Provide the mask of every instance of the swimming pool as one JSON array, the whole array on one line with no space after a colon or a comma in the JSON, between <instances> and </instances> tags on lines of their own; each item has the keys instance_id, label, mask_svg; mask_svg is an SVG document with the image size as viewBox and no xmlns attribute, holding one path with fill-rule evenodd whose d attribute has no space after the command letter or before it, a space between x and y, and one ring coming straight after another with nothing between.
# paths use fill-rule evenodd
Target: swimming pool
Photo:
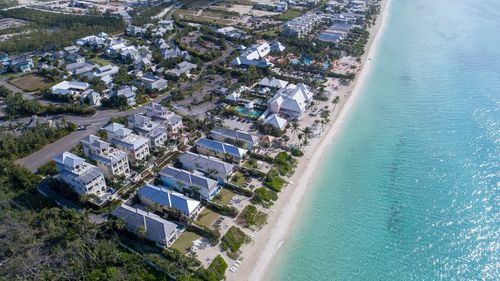
<instances>
[{"instance_id":1,"label":"swimming pool","mask_svg":"<svg viewBox=\"0 0 500 281\"><path fill-rule=\"evenodd\" d=\"M243 116L250 118L258 118L262 113L263 112L258 110L252 109L248 109L242 106L238 106L234 108Z\"/></svg>"}]
</instances>

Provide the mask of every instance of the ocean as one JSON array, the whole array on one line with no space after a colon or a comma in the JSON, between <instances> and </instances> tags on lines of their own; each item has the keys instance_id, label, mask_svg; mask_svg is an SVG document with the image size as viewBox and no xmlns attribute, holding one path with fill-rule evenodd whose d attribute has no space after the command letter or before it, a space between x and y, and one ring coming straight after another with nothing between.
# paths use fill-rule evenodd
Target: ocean
<instances>
[{"instance_id":1,"label":"ocean","mask_svg":"<svg viewBox=\"0 0 500 281\"><path fill-rule=\"evenodd\" d=\"M380 36L379 48L372 60L373 65L358 97L340 131L325 157L323 167L317 180L309 190L290 235L275 258L268 280L500 280L500 0L392 0L386 25Z\"/></svg>"}]
</instances>

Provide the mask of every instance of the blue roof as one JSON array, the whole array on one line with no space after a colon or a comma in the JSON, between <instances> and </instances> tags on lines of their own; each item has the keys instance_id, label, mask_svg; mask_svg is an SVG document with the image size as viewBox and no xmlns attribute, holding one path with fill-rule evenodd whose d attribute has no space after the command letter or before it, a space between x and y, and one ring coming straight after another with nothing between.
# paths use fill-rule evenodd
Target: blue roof
<instances>
[{"instance_id":1,"label":"blue roof","mask_svg":"<svg viewBox=\"0 0 500 281\"><path fill-rule=\"evenodd\" d=\"M202 138L196 142L196 146L201 146L216 152L224 154L225 153L237 158L241 158L246 154L247 150L225 143L217 141L210 140L205 138Z\"/></svg>"},{"instance_id":2,"label":"blue roof","mask_svg":"<svg viewBox=\"0 0 500 281\"><path fill-rule=\"evenodd\" d=\"M147 184L138 190L138 194L141 199L147 199L164 207L170 208L174 208L180 210L184 214L189 216L195 209L199 206L200 202L193 199L187 197L179 193L174 192L165 188L155 186L150 184Z\"/></svg>"}]
</instances>

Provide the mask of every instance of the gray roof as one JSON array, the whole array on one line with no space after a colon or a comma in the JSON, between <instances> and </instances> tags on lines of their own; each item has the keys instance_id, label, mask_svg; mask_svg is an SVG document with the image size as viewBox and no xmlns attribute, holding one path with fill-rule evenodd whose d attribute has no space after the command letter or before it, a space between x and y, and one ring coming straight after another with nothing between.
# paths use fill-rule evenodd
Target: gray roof
<instances>
[{"instance_id":1,"label":"gray roof","mask_svg":"<svg viewBox=\"0 0 500 281\"><path fill-rule=\"evenodd\" d=\"M247 150L238 147L233 145L222 142L206 139L208 138L203 138L199 140L194 144L198 147L202 147L212 151L216 153L225 154L227 154L235 158L240 159L247 153Z\"/></svg>"},{"instance_id":2,"label":"gray roof","mask_svg":"<svg viewBox=\"0 0 500 281\"><path fill-rule=\"evenodd\" d=\"M259 137L248 133L237 130L230 129L221 127L216 127L218 128L214 128L211 132L212 136L216 135L220 135L226 138L236 140L241 140L251 144L251 146L254 146L259 141Z\"/></svg>"},{"instance_id":3,"label":"gray roof","mask_svg":"<svg viewBox=\"0 0 500 281\"><path fill-rule=\"evenodd\" d=\"M124 220L126 223L127 227L130 231L137 232L139 228L143 228L145 231L145 235L147 239L160 244L166 244L166 242L176 231L177 225L162 218L152 213L143 211L124 204L112 211L112 215Z\"/></svg>"},{"instance_id":4,"label":"gray roof","mask_svg":"<svg viewBox=\"0 0 500 281\"><path fill-rule=\"evenodd\" d=\"M217 178L224 179L234 170L234 165L220 160L218 158L197 154L190 152L186 152L179 157L179 161L180 161L184 168L189 169L201 171L205 173L209 173L212 169L215 173L212 175Z\"/></svg>"},{"instance_id":5,"label":"gray roof","mask_svg":"<svg viewBox=\"0 0 500 281\"><path fill-rule=\"evenodd\" d=\"M194 186L207 190L209 195L217 187L217 183L216 181L200 175L181 169L176 168L171 166L168 166L160 172L160 176L169 178L176 181L182 182L185 186L187 188Z\"/></svg>"}]
</instances>

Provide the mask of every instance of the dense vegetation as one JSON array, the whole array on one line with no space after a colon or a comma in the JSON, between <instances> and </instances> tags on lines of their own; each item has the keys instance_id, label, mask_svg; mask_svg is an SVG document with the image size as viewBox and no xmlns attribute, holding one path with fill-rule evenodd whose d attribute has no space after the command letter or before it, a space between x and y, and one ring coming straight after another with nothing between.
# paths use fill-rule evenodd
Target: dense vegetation
<instances>
[{"instance_id":1,"label":"dense vegetation","mask_svg":"<svg viewBox=\"0 0 500 281\"><path fill-rule=\"evenodd\" d=\"M160 13L166 8L170 6L172 4L169 2L165 3L162 3L158 5L154 6L150 6L136 7L132 12L131 10L130 15L132 18L132 25L138 26L142 26L148 23L152 23L153 21L152 17L155 16Z\"/></svg>"},{"instance_id":2,"label":"dense vegetation","mask_svg":"<svg viewBox=\"0 0 500 281\"><path fill-rule=\"evenodd\" d=\"M282 175L288 175L292 173L295 165L296 160L290 155L286 152L282 151L277 154L274 160L275 167L279 172Z\"/></svg>"},{"instance_id":3,"label":"dense vegetation","mask_svg":"<svg viewBox=\"0 0 500 281\"><path fill-rule=\"evenodd\" d=\"M10 17L31 22L30 28L37 30L27 35L25 34L16 36L6 41L0 42L0 50L11 53L16 53L41 49L56 49L72 43L75 39L92 34L96 34L100 32L114 33L124 31L125 24L122 18L113 16L93 16L71 15L47 12L24 8L20 8L7 11L0 11L0 17Z\"/></svg>"},{"instance_id":4,"label":"dense vegetation","mask_svg":"<svg viewBox=\"0 0 500 281\"><path fill-rule=\"evenodd\" d=\"M233 258L238 256L239 252L239 250L243 244L250 242L250 238L239 228L234 226L231 226L225 235L222 237L221 242L221 246L224 251L228 251L228 256L232 257Z\"/></svg>"},{"instance_id":5,"label":"dense vegetation","mask_svg":"<svg viewBox=\"0 0 500 281\"><path fill-rule=\"evenodd\" d=\"M68 124L63 124L57 128L52 128L46 124L38 125L25 131L19 135L16 135L9 132L0 132L0 158L12 160L26 156L38 150L44 146L76 130L76 125L72 123L66 123Z\"/></svg>"},{"instance_id":6,"label":"dense vegetation","mask_svg":"<svg viewBox=\"0 0 500 281\"><path fill-rule=\"evenodd\" d=\"M54 115L66 113L68 114L89 115L96 114L96 109L88 106L81 106L78 104L72 104L52 105L54 104L44 105L36 100L26 100L21 93L15 93L9 90L5 86L0 86L0 97L5 98L5 106L6 104L5 112L8 117L28 117L34 115Z\"/></svg>"},{"instance_id":7,"label":"dense vegetation","mask_svg":"<svg viewBox=\"0 0 500 281\"><path fill-rule=\"evenodd\" d=\"M263 185L271 190L275 192L280 192L285 182L280 176L277 170L273 169L269 171L264 180Z\"/></svg>"},{"instance_id":8,"label":"dense vegetation","mask_svg":"<svg viewBox=\"0 0 500 281\"><path fill-rule=\"evenodd\" d=\"M276 192L269 190L265 188L259 188L254 191L254 195L251 200L252 203L256 204L260 204L264 207L268 207L272 205L274 200L275 202L278 198Z\"/></svg>"},{"instance_id":9,"label":"dense vegetation","mask_svg":"<svg viewBox=\"0 0 500 281\"><path fill-rule=\"evenodd\" d=\"M241 225L246 228L255 229L260 229L266 224L267 220L267 214L263 212L258 210L255 206L250 204L246 206L238 217L237 222Z\"/></svg>"}]
</instances>

